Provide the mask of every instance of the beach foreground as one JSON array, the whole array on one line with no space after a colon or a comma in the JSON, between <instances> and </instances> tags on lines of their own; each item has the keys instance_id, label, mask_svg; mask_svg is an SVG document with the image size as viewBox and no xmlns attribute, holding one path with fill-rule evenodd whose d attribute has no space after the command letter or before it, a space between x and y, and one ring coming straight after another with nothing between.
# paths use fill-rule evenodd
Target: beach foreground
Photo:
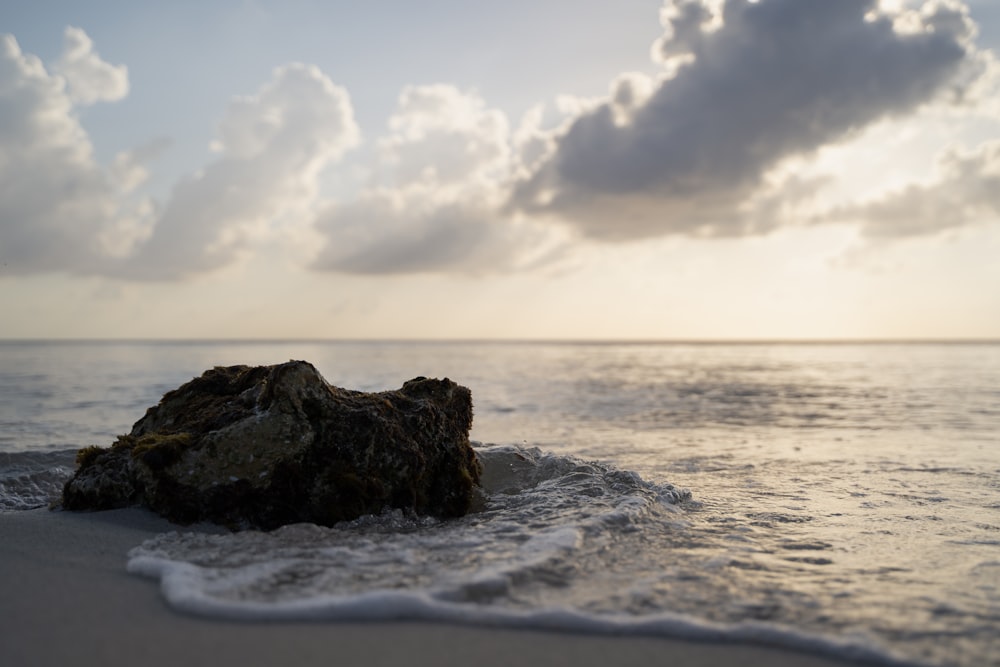
<instances>
[{"instance_id":1,"label":"beach foreground","mask_svg":"<svg viewBox=\"0 0 1000 667\"><path fill-rule=\"evenodd\" d=\"M342 664L390 665L496 665L531 664L588 666L673 664L691 667L716 665L832 667L851 663L766 647L635 637L619 637L475 627L419 622L339 623L240 623L197 618L176 613L165 606L155 582L125 572L126 552L150 536L176 528L153 514L138 509L91 513L52 512L42 509L0 514L0 664L45 666L73 664L79 667L127 665L319 665Z\"/></svg>"}]
</instances>

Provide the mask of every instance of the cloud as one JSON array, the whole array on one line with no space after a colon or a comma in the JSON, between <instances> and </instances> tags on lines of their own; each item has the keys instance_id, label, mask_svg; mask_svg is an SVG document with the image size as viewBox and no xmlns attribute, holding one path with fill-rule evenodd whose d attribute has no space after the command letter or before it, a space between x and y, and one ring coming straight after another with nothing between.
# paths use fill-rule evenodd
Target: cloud
<instances>
[{"instance_id":1,"label":"cloud","mask_svg":"<svg viewBox=\"0 0 1000 667\"><path fill-rule=\"evenodd\" d=\"M219 129L218 157L200 171L180 181L161 207L138 190L149 176L146 165L170 143L162 138L118 154L107 168L95 162L91 141L76 116L77 106L120 99L128 92L127 69L101 61L83 30L67 28L65 51L49 73L39 59L21 52L13 36L0 37L0 255L7 273L65 272L144 280L172 280L220 268L236 260L253 239L266 236L271 225L308 221L318 200L318 172L360 141L348 95L315 67L294 64L276 69L273 78L253 96L234 99Z\"/></svg>"},{"instance_id":2,"label":"cloud","mask_svg":"<svg viewBox=\"0 0 1000 667\"><path fill-rule=\"evenodd\" d=\"M467 274L520 270L562 257L573 235L620 242L673 234L705 238L761 234L793 222L857 224L866 236L897 239L997 218L998 156L996 144L943 158L937 180L901 188L874 200L815 212L834 176L814 170L820 150L862 136L865 129L936 103L995 105L984 71L999 71L994 60L974 47L975 27L959 0L923 0L896 3L856 0L669 0L662 11L664 34L652 47L661 73L623 72L603 98L557 98L555 128L541 105L529 110L516 128L476 92L442 84L405 87L383 136L372 142L370 180L353 195L332 203L321 196L321 173L362 142L349 95L313 65L292 64L277 68L254 95L234 98L219 126L210 162L179 181L161 204L142 193L149 164L169 143L161 139L120 153L106 166L99 165L77 114L81 106L123 99L129 92L128 69L102 60L84 30L66 28L64 51L48 70L35 56L22 54L13 36L0 37L0 255L9 273L58 272L105 275L130 280L176 280L220 269L254 251L310 237L312 269L361 274L448 272Z\"/></svg>"},{"instance_id":3,"label":"cloud","mask_svg":"<svg viewBox=\"0 0 1000 667\"><path fill-rule=\"evenodd\" d=\"M132 192L147 181L149 173L146 167L147 163L154 160L169 148L172 142L168 138L161 137L130 150L121 152L116 155L110 167L112 177L122 193L127 194Z\"/></svg>"},{"instance_id":4,"label":"cloud","mask_svg":"<svg viewBox=\"0 0 1000 667\"><path fill-rule=\"evenodd\" d=\"M127 69L101 61L83 30L67 28L65 50L49 73L38 58L22 53L13 36L0 37L0 256L8 273L63 272L146 280L171 280L218 269L234 261L251 241L267 234L271 225L308 221L318 200L318 172L360 141L348 94L313 66L294 64L276 69L273 78L253 96L234 99L219 129L218 157L199 172L180 181L161 207L137 190L149 176L145 165L165 149L168 141L160 139L118 154L107 168L95 162L91 141L76 116L77 106L121 99L128 91Z\"/></svg>"},{"instance_id":5,"label":"cloud","mask_svg":"<svg viewBox=\"0 0 1000 667\"><path fill-rule=\"evenodd\" d=\"M124 98L129 92L128 69L123 65L113 65L102 60L93 48L93 42L83 30L75 27L66 27L64 34L64 50L62 55L53 66L53 71L65 78L70 98L74 104L90 105L100 101L116 101Z\"/></svg>"},{"instance_id":6,"label":"cloud","mask_svg":"<svg viewBox=\"0 0 1000 667\"><path fill-rule=\"evenodd\" d=\"M625 240L663 235L730 236L760 233L773 227L754 209L764 190L775 188L771 174L787 158L812 155L818 148L854 136L863 128L882 119L908 114L923 105L948 95L959 98L981 65L972 43L976 31L963 4L950 1L924 2L918 9L888 9L871 0L724 0L677 0L666 4L663 14L665 34L654 46L654 57L665 66L663 77L654 83L632 75L615 81L609 98L584 110L553 136L553 150L517 185L510 204L524 213L561 219L592 239Z\"/></svg>"},{"instance_id":7,"label":"cloud","mask_svg":"<svg viewBox=\"0 0 1000 667\"><path fill-rule=\"evenodd\" d=\"M74 97L69 94L65 78L49 73L38 58L22 52L13 36L0 34L0 257L9 273L25 273L47 271L95 271L107 251L101 239L118 212L113 179L94 159L91 141L74 114ZM89 41L83 31L74 31L73 36L88 45L84 53L93 67L103 64L89 49Z\"/></svg>"},{"instance_id":8,"label":"cloud","mask_svg":"<svg viewBox=\"0 0 1000 667\"><path fill-rule=\"evenodd\" d=\"M516 160L507 117L498 110L488 108L478 95L446 85L408 86L400 95L398 108L389 121L389 133L378 141L376 181L351 201L330 207L316 218L315 225L326 241L313 266L319 270L369 274L450 271L480 273L524 267L555 251L553 232L503 213Z\"/></svg>"},{"instance_id":9,"label":"cloud","mask_svg":"<svg viewBox=\"0 0 1000 667\"><path fill-rule=\"evenodd\" d=\"M393 274L450 271L481 273L514 268L527 240L525 226L502 218L497 212L500 203L495 194L482 190L462 193L440 192L432 186L417 185L399 189L370 189L348 204L334 207L317 220L317 226L328 238L326 246L314 265L316 269L365 274Z\"/></svg>"},{"instance_id":10,"label":"cloud","mask_svg":"<svg viewBox=\"0 0 1000 667\"><path fill-rule=\"evenodd\" d=\"M929 184L913 184L872 201L836 208L816 218L815 222L846 222L860 224L863 236L871 240L924 236L985 221L996 221L1000 216L1000 142L990 142L969 153L949 152L939 162L939 177Z\"/></svg>"},{"instance_id":11,"label":"cloud","mask_svg":"<svg viewBox=\"0 0 1000 667\"><path fill-rule=\"evenodd\" d=\"M234 99L219 129L219 139L211 146L220 155L201 171L179 182L153 223L147 239L113 270L118 276L135 279L170 280L219 269L235 261L252 242L266 236L272 227L308 219L318 199L318 173L359 143L360 136L348 94L314 66L293 64L275 69L272 79L254 95Z\"/></svg>"},{"instance_id":12,"label":"cloud","mask_svg":"<svg viewBox=\"0 0 1000 667\"><path fill-rule=\"evenodd\" d=\"M383 163L392 170L392 179L399 184L422 180L435 180L444 184L505 177L509 164L510 153L508 143L509 128L506 116L500 110L487 108L485 102L476 94L463 92L454 86L438 84L422 86L406 86L400 96L398 109L389 120L390 134L378 141Z\"/></svg>"}]
</instances>

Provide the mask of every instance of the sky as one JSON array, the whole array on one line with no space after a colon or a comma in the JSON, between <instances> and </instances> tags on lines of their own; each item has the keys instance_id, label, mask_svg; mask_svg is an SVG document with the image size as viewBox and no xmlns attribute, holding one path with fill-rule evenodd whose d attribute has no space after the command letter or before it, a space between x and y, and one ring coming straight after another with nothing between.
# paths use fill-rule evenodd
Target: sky
<instances>
[{"instance_id":1,"label":"sky","mask_svg":"<svg viewBox=\"0 0 1000 667\"><path fill-rule=\"evenodd\" d=\"M990 0L512 0L502 3L225 0L160 2L42 0L0 5L0 338L533 339L751 340L764 339L1000 339L1000 3Z\"/></svg>"}]
</instances>

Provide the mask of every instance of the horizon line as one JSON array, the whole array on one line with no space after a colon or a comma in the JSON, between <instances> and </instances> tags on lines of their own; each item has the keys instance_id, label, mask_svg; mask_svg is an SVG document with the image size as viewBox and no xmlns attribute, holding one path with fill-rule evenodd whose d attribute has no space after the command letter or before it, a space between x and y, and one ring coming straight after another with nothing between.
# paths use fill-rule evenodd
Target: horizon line
<instances>
[{"instance_id":1,"label":"horizon line","mask_svg":"<svg viewBox=\"0 0 1000 667\"><path fill-rule=\"evenodd\" d=\"M965 337L903 338L896 337L838 338L575 338L505 337L501 338L475 337L419 337L413 338L397 337L331 337L327 338L263 337L180 337L176 338L130 337L0 337L0 344L24 344L28 343L51 344L65 343L126 344L542 344L565 345L850 345L865 345L976 344L989 345L1000 344L1000 338Z\"/></svg>"}]
</instances>

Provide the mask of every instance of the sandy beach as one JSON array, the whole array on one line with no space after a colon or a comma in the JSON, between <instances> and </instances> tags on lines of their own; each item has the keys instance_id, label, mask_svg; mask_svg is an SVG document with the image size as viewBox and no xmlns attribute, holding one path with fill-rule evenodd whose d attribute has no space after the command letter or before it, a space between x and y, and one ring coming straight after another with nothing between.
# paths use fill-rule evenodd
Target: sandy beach
<instances>
[{"instance_id":1,"label":"sandy beach","mask_svg":"<svg viewBox=\"0 0 1000 667\"><path fill-rule=\"evenodd\" d=\"M126 551L154 534L174 529L173 525L143 510L78 513L35 510L0 514L0 665L36 666L65 665L113 667L117 665L351 665L498 665L529 664L591 666L672 664L691 667L721 665L831 667L848 663L767 647L704 643L636 637L598 637L579 634L471 627L417 622L350 623L236 623L186 616L173 611L162 601L156 582L125 572Z\"/></svg>"}]
</instances>

